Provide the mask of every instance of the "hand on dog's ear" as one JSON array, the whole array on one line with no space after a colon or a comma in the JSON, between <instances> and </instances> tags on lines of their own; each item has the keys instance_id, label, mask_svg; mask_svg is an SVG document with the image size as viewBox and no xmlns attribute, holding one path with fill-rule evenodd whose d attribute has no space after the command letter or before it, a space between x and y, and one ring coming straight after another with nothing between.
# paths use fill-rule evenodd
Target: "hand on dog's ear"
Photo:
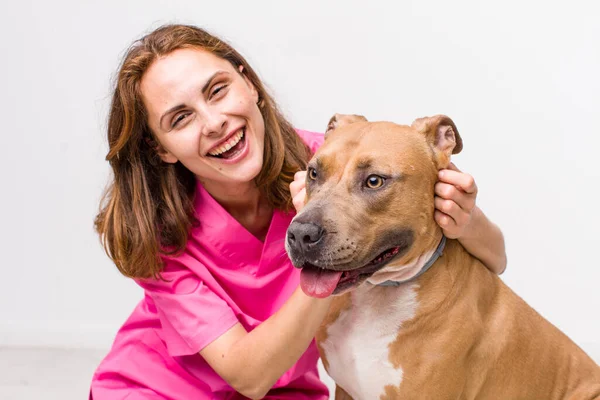
<instances>
[{"instance_id":1,"label":"hand on dog's ear","mask_svg":"<svg viewBox=\"0 0 600 400\"><path fill-rule=\"evenodd\" d=\"M360 115L352 115L340 114L336 113L329 121L325 134L325 139L327 138L330 132L339 127L353 123L362 121L366 122L368 120L364 116Z\"/></svg>"},{"instance_id":2,"label":"hand on dog's ear","mask_svg":"<svg viewBox=\"0 0 600 400\"><path fill-rule=\"evenodd\" d=\"M448 167L450 163L452 154L458 154L462 149L462 140L454 123L450 118L444 115L437 115L432 117L427 117L416 119L411 126L418 131L424 134L427 140L434 152L438 168L441 169Z\"/></svg>"}]
</instances>

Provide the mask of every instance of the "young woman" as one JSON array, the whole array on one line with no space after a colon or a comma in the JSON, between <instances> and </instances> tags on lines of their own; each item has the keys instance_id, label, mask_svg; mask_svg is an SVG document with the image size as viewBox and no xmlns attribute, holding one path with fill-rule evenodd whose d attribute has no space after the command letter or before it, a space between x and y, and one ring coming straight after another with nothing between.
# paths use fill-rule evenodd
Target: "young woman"
<instances>
[{"instance_id":1,"label":"young woman","mask_svg":"<svg viewBox=\"0 0 600 400\"><path fill-rule=\"evenodd\" d=\"M327 399L327 390L317 374L318 353L312 339L332 300L307 297L299 288L299 271L291 266L284 249L285 232L294 214L293 205L300 209L305 193L303 188L305 163L322 142L322 135L293 129L279 111L254 71L237 51L221 40L194 26L170 25L159 28L132 45L120 67L109 116L108 139L110 149L107 158L115 174L95 222L109 256L124 275L135 279L145 290L145 296L118 333L112 348L93 376L91 399L232 399L241 398L304 399ZM502 234L475 205L476 187L471 177L456 170L444 170L436 187L436 219L449 237L455 237L494 272L500 273L506 265Z\"/></svg>"}]
</instances>

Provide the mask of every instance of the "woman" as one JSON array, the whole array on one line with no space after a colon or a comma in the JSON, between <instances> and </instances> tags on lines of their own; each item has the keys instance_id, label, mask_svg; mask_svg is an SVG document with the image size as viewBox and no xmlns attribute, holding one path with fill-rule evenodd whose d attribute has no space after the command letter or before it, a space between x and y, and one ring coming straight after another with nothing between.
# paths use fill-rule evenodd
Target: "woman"
<instances>
[{"instance_id":1,"label":"woman","mask_svg":"<svg viewBox=\"0 0 600 400\"><path fill-rule=\"evenodd\" d=\"M312 339L332 300L308 297L298 288L299 273L290 263L284 249L285 232L293 216L292 203L301 208L305 194L303 186L306 162L322 142L322 135L294 130L281 114L254 71L240 55L226 43L200 29L191 26L171 25L159 28L132 45L120 68L109 117L108 138L110 149L107 157L114 174L114 182L109 186L95 225L109 255L123 275L134 278L145 290L145 296L118 333L112 349L94 375L91 392L93 399L149 399L234 398L327 399L327 390L317 374L318 353ZM501 232L475 207L476 187L471 177L456 170L444 170L436 189L436 219L448 236L458 238L468 250L498 274L505 266L504 246Z\"/></svg>"}]
</instances>

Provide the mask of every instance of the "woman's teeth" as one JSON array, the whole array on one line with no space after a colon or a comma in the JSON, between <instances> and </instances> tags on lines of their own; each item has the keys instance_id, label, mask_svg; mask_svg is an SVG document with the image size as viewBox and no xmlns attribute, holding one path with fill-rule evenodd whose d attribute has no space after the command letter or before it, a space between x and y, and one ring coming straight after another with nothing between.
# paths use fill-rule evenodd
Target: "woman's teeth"
<instances>
[{"instance_id":1,"label":"woman's teeth","mask_svg":"<svg viewBox=\"0 0 600 400\"><path fill-rule=\"evenodd\" d=\"M233 136L226 142L217 148L209 152L208 154L212 156L218 156L227 151L239 143L243 136L245 131L244 129L240 129L240 131Z\"/></svg>"}]
</instances>

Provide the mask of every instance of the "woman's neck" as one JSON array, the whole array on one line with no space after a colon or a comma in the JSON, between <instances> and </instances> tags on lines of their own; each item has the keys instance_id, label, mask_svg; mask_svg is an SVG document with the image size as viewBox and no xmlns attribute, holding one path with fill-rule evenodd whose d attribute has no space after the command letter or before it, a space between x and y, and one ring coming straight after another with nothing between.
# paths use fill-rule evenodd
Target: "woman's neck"
<instances>
[{"instance_id":1,"label":"woman's neck","mask_svg":"<svg viewBox=\"0 0 600 400\"><path fill-rule=\"evenodd\" d=\"M207 192L234 218L245 228L260 240L264 240L268 230L272 216L273 211L271 206L267 202L266 197L256 186L253 181L246 184L224 185L220 183L207 182L201 181Z\"/></svg>"}]
</instances>

